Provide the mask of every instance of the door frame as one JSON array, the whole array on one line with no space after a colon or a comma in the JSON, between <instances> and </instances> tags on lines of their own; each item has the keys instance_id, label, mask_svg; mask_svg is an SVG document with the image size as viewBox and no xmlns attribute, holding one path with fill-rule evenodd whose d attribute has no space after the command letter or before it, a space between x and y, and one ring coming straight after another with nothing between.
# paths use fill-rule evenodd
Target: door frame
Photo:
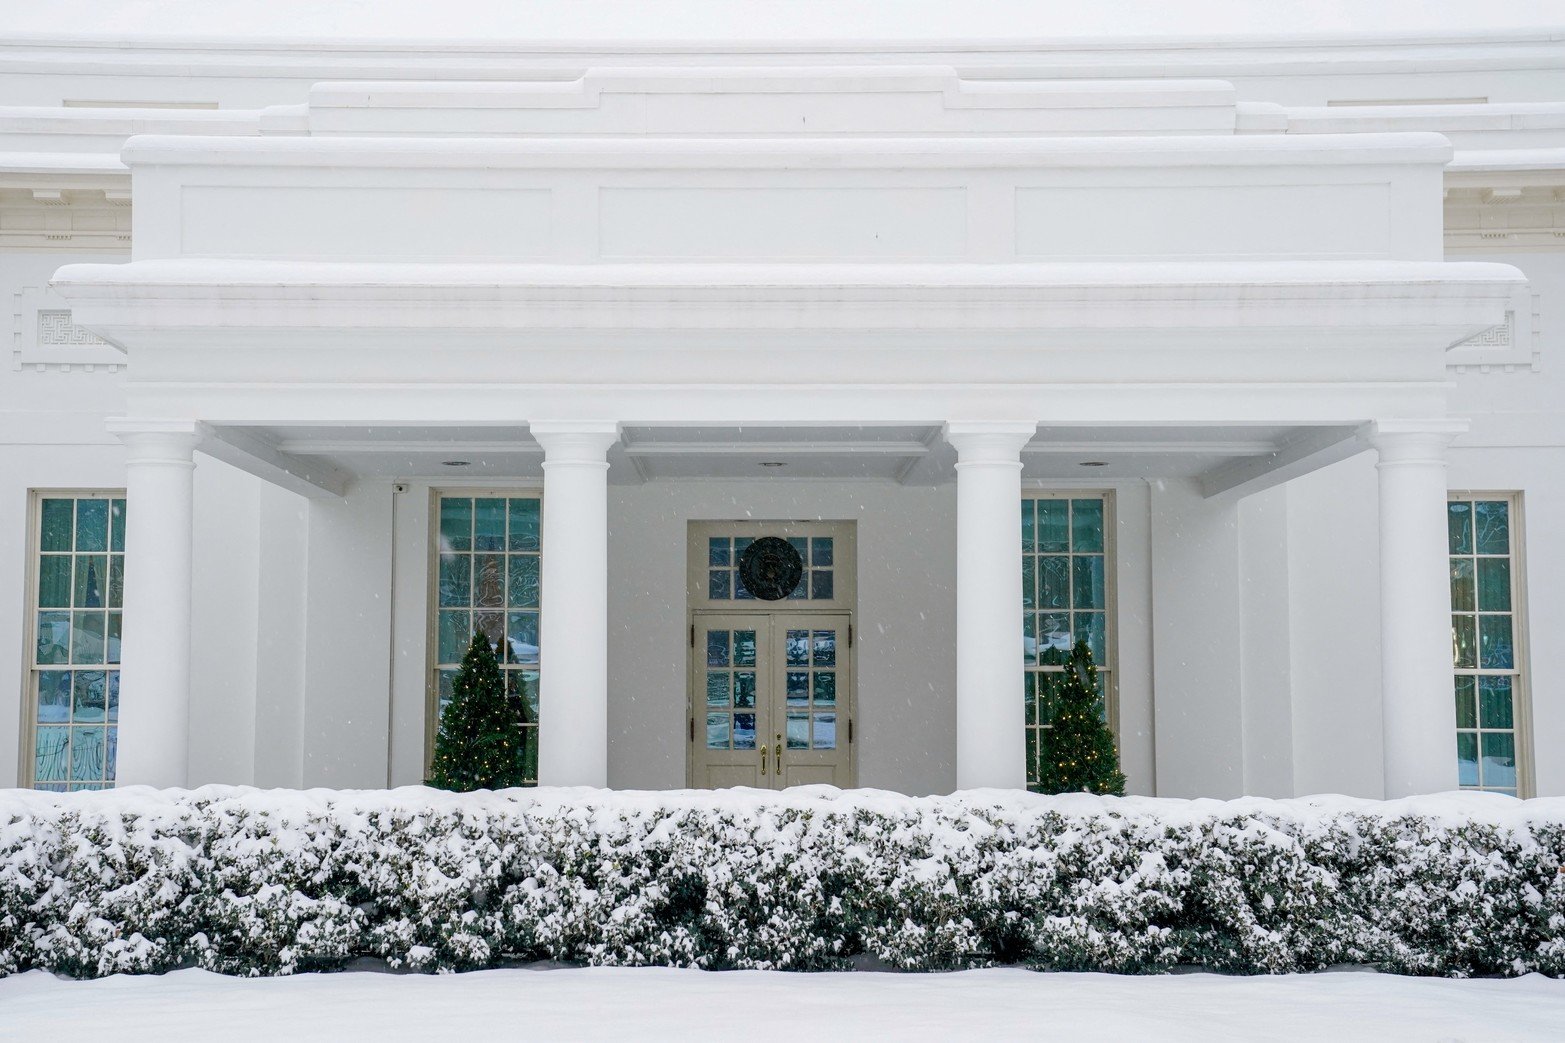
<instances>
[{"instance_id":1,"label":"door frame","mask_svg":"<svg viewBox=\"0 0 1565 1043\"><path fill-rule=\"evenodd\" d=\"M856 728L858 675L857 646L857 523L852 520L692 520L687 523L686 558L687 589L686 604L686 705L683 731L687 788L696 788L695 753L705 691L698 691L698 680L704 680L704 674L696 670L694 650L698 616L754 616L769 623L773 615L806 616L846 616L849 630L846 654L848 658L848 691L837 693L840 702L839 733L845 743L848 787L857 787L857 750L859 739ZM788 599L775 602L710 598L708 586L708 538L720 535L832 536L833 540L833 596L830 600Z\"/></svg>"}]
</instances>

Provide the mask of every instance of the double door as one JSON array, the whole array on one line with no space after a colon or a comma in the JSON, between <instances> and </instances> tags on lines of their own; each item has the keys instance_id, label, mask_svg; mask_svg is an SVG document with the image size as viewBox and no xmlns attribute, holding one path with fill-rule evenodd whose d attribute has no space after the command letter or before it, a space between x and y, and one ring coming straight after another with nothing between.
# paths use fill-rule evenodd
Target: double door
<instances>
[{"instance_id":1,"label":"double door","mask_svg":"<svg viewBox=\"0 0 1565 1043\"><path fill-rule=\"evenodd\" d=\"M691 645L689 734L691 785L700 788L743 786L778 789L803 784L853 785L853 691L851 673L851 615L845 612L751 612L737 613L695 613Z\"/></svg>"}]
</instances>

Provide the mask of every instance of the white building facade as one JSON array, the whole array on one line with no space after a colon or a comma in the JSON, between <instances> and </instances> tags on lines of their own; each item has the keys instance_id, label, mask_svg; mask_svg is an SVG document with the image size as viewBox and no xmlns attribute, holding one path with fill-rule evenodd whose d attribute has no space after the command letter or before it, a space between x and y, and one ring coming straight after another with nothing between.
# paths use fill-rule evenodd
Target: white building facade
<instances>
[{"instance_id":1,"label":"white building facade","mask_svg":"<svg viewBox=\"0 0 1565 1043\"><path fill-rule=\"evenodd\" d=\"M1400 795L1469 786L1528 796L1565 794L1565 659L1548 636L1564 626L1565 387L1553 365L1565 323L1565 48L1555 33L1465 39L1224 43L1194 48L1001 46L607 50L0 43L0 279L14 308L0 453L0 632L0 782L65 790L119 784L380 787L423 779L443 697L473 631L492 637L530 733L529 765L539 783L637 788L824 783L925 793L1030 782L1063 649L1084 638L1099 661L1130 790L1167 796Z\"/></svg>"}]
</instances>

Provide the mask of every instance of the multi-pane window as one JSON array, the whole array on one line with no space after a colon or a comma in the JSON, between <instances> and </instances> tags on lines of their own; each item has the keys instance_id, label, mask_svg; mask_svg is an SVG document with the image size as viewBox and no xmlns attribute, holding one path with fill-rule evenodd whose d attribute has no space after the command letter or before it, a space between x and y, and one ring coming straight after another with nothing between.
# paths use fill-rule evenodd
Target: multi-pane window
<instances>
[{"instance_id":1,"label":"multi-pane window","mask_svg":"<svg viewBox=\"0 0 1565 1043\"><path fill-rule=\"evenodd\" d=\"M529 783L536 780L538 749L540 586L540 499L537 495L497 496L442 494L438 502L435 695L435 722L451 698L456 673L475 632L484 634L497 651L509 694L525 725L524 776Z\"/></svg>"},{"instance_id":2,"label":"multi-pane window","mask_svg":"<svg viewBox=\"0 0 1565 1043\"><path fill-rule=\"evenodd\" d=\"M708 629L706 633L706 745L708 749L753 750L757 748L758 680L757 631L753 629Z\"/></svg>"},{"instance_id":3,"label":"multi-pane window","mask_svg":"<svg viewBox=\"0 0 1565 1043\"><path fill-rule=\"evenodd\" d=\"M107 788L113 784L116 764L120 650L122 627L125 499L118 494L39 494L34 497L35 552L33 556L32 647L29 674L33 785L40 789L58 791Z\"/></svg>"},{"instance_id":4,"label":"multi-pane window","mask_svg":"<svg viewBox=\"0 0 1565 1043\"><path fill-rule=\"evenodd\" d=\"M799 554L804 570L801 580L789 596L788 600L833 600L835 596L835 550L833 536L793 536L786 539ZM734 600L755 600L755 595L745 588L739 571L740 559L757 537L743 536L713 536L708 538L708 598L713 601Z\"/></svg>"},{"instance_id":5,"label":"multi-pane window","mask_svg":"<svg viewBox=\"0 0 1565 1043\"><path fill-rule=\"evenodd\" d=\"M786 634L785 694L786 698L786 741L788 749L836 749L837 709L837 637L835 629L815 628L811 629L787 629Z\"/></svg>"},{"instance_id":6,"label":"multi-pane window","mask_svg":"<svg viewBox=\"0 0 1565 1043\"><path fill-rule=\"evenodd\" d=\"M1105 495L1027 493L1022 502L1022 565L1027 767L1029 785L1036 783L1040 760L1046 753L1053 702L1061 682L1065 660L1077 639L1086 640L1098 667L1106 718L1113 722L1110 710L1113 689L1112 638L1108 609L1112 580L1106 518L1108 503Z\"/></svg>"},{"instance_id":7,"label":"multi-pane window","mask_svg":"<svg viewBox=\"0 0 1565 1043\"><path fill-rule=\"evenodd\" d=\"M1523 665L1518 651L1520 634L1515 501L1510 496L1459 495L1448 501L1448 541L1452 611L1452 640L1457 728L1456 742L1460 786L1516 794L1523 785L1520 772Z\"/></svg>"}]
</instances>

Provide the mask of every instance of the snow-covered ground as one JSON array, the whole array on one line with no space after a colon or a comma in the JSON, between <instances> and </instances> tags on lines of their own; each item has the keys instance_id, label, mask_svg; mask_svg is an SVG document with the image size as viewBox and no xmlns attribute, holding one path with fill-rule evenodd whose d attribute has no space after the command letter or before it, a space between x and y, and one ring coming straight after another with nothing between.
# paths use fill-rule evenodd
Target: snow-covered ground
<instances>
[{"instance_id":1,"label":"snow-covered ground","mask_svg":"<svg viewBox=\"0 0 1565 1043\"><path fill-rule=\"evenodd\" d=\"M116 977L77 983L36 971L0 980L0 1038L23 1040L110 1037L118 1041L218 1039L224 1041L530 1039L560 1040L795 1039L999 1040L1003 1039L1300 1040L1557 1041L1565 1037L1565 982L1534 975L1512 980L1449 980L1348 972L1268 977L1228 977L1206 974L1136 977L1095 974L1046 974L1008 968L943 974L708 972L666 969L514 969L436 976L352 972L238 980L191 969L157 977Z\"/></svg>"}]
</instances>

